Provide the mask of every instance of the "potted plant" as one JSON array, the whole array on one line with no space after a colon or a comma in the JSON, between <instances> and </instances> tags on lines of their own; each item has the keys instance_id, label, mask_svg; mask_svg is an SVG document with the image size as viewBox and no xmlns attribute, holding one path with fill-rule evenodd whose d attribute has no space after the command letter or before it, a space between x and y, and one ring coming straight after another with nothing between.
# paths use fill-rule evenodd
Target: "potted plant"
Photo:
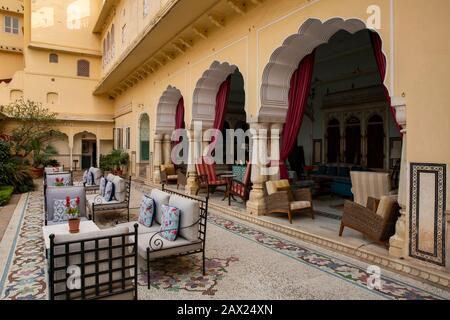
<instances>
[{"instance_id":1,"label":"potted plant","mask_svg":"<svg viewBox=\"0 0 450 320\"><path fill-rule=\"evenodd\" d=\"M123 175L123 173L126 169L128 165L129 161L129 155L126 151L122 150L114 150L109 154L104 156L102 155L100 159L100 167L104 172L111 171L115 175Z\"/></svg>"},{"instance_id":2,"label":"potted plant","mask_svg":"<svg viewBox=\"0 0 450 320\"><path fill-rule=\"evenodd\" d=\"M66 213L68 216L69 232L72 233L77 233L79 232L80 222L79 214L80 214L79 206L80 202L80 197L75 198L75 206L72 206L72 201L68 195L66 198L66 209L67 207Z\"/></svg>"},{"instance_id":3,"label":"potted plant","mask_svg":"<svg viewBox=\"0 0 450 320\"><path fill-rule=\"evenodd\" d=\"M32 157L32 165L30 169L31 173L34 178L39 178L43 176L44 168L50 161L50 157L58 154L56 150L53 146L49 145L44 147L40 141L35 140L31 142L31 146L33 150Z\"/></svg>"}]
</instances>

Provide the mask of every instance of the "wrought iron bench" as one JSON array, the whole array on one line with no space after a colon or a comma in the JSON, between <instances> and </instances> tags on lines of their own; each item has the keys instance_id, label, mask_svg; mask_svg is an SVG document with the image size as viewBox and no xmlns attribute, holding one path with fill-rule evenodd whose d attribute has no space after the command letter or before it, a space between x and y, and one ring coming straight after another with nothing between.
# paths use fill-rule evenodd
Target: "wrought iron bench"
<instances>
[{"instance_id":1,"label":"wrought iron bench","mask_svg":"<svg viewBox=\"0 0 450 320\"><path fill-rule=\"evenodd\" d=\"M150 288L150 261L202 253L202 271L205 275L205 250L206 230L208 210L208 198L204 199L188 196L185 194L170 190L166 190L163 184L162 191L154 188L150 196L154 201L156 209L156 214L155 221L151 227L140 225L139 230L139 237L138 253L141 258L145 260L147 272L148 288ZM161 222L162 218L161 205L169 205L180 209L181 213L180 226L178 229L178 238L174 241L168 241L160 236L163 232L172 231L167 229L161 230ZM123 224L119 224L118 227L126 226L131 230L133 222Z\"/></svg>"},{"instance_id":2,"label":"wrought iron bench","mask_svg":"<svg viewBox=\"0 0 450 320\"><path fill-rule=\"evenodd\" d=\"M102 194L91 194L87 195L88 208L91 218L95 223L95 218L96 214L103 212L108 212L122 210L127 210L127 221L131 220L130 219L130 200L131 180L131 176L127 179L118 176L108 175L107 180L112 181L115 185L115 200L110 201L106 201ZM124 185L122 190L120 185L123 181Z\"/></svg>"},{"instance_id":3,"label":"wrought iron bench","mask_svg":"<svg viewBox=\"0 0 450 320\"><path fill-rule=\"evenodd\" d=\"M126 300L137 300L138 296L137 288L138 262L137 256L138 236L138 225L136 224L132 233L126 228L115 228L82 234L50 235L50 244L48 261L49 283L49 300L110 300L115 299Z\"/></svg>"}]
</instances>

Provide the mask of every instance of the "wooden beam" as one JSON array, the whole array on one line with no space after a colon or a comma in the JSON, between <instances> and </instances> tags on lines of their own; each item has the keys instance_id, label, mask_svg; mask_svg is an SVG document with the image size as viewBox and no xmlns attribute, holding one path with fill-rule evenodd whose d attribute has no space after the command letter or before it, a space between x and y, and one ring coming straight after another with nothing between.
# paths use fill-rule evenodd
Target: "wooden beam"
<instances>
[{"instance_id":1,"label":"wooden beam","mask_svg":"<svg viewBox=\"0 0 450 320\"><path fill-rule=\"evenodd\" d=\"M204 39L208 39L207 38L206 32L202 31L197 27L193 27L192 29L194 32L196 34L202 38Z\"/></svg>"},{"instance_id":2,"label":"wooden beam","mask_svg":"<svg viewBox=\"0 0 450 320\"><path fill-rule=\"evenodd\" d=\"M192 48L192 44L191 43L187 41L182 38L179 38L179 40L184 46L188 48Z\"/></svg>"},{"instance_id":3,"label":"wooden beam","mask_svg":"<svg viewBox=\"0 0 450 320\"><path fill-rule=\"evenodd\" d=\"M216 26L220 28L226 27L225 26L225 22L224 18L220 18L212 14L209 14L208 17L211 22Z\"/></svg>"},{"instance_id":4,"label":"wooden beam","mask_svg":"<svg viewBox=\"0 0 450 320\"><path fill-rule=\"evenodd\" d=\"M177 43L172 43L172 45L179 53L184 54L185 52L185 51L184 47L183 47Z\"/></svg>"},{"instance_id":5,"label":"wooden beam","mask_svg":"<svg viewBox=\"0 0 450 320\"><path fill-rule=\"evenodd\" d=\"M227 2L230 7L238 13L241 14L245 14L245 8L243 8L243 6L239 4L234 0L228 0Z\"/></svg>"}]
</instances>

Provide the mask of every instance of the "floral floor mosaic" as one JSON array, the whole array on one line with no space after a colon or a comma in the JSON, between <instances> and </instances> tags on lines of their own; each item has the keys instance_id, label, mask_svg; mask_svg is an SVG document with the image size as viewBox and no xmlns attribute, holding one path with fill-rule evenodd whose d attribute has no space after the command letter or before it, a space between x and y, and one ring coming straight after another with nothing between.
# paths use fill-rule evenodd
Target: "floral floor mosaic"
<instances>
[{"instance_id":1,"label":"floral floor mosaic","mask_svg":"<svg viewBox=\"0 0 450 320\"><path fill-rule=\"evenodd\" d=\"M323 252L266 231L214 213L210 213L206 257L206 277L201 274L201 256L191 256L151 263L151 289L147 290L147 275L142 269L139 276L139 298L144 299L234 299L238 298L259 299L307 299L311 298L370 299L394 299L421 300L448 299L450 294L435 287L415 285L396 275L382 275L380 287L370 291L367 286L367 280L371 276L367 271L367 266ZM42 192L35 192L28 195L17 226L14 245L9 251L5 270L0 276L0 299L13 300L47 299L46 266L42 233Z\"/></svg>"}]
</instances>

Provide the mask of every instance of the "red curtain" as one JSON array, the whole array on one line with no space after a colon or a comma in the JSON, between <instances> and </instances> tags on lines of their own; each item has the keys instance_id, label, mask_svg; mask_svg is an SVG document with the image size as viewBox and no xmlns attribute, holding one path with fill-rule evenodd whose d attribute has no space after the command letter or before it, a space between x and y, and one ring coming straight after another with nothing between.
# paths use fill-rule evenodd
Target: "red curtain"
<instances>
[{"instance_id":1,"label":"red curtain","mask_svg":"<svg viewBox=\"0 0 450 320\"><path fill-rule=\"evenodd\" d=\"M184 102L183 96L179 101L176 110L176 114L175 118L176 122L175 129L184 129L184 117L185 113Z\"/></svg>"},{"instance_id":2,"label":"red curtain","mask_svg":"<svg viewBox=\"0 0 450 320\"><path fill-rule=\"evenodd\" d=\"M387 65L386 57L382 50L382 40L378 33L370 31L371 42L372 44L373 50L378 67L382 83L384 88L386 100L390 106L390 110L399 132L401 132L401 127L398 123L396 117L396 110L392 107L391 102L391 98L388 89L384 86L384 82L386 77Z\"/></svg>"},{"instance_id":3,"label":"red curtain","mask_svg":"<svg viewBox=\"0 0 450 320\"><path fill-rule=\"evenodd\" d=\"M214 121L213 128L219 131L222 131L224 124L227 106L230 92L231 84L231 75L229 75L225 81L220 85L216 98L215 118ZM214 137L212 145L215 145L216 137Z\"/></svg>"},{"instance_id":4,"label":"red curtain","mask_svg":"<svg viewBox=\"0 0 450 320\"><path fill-rule=\"evenodd\" d=\"M286 166L286 162L296 143L298 135L303 119L307 104L308 97L310 93L313 72L315 59L315 51L305 57L300 63L298 68L291 77L289 96L288 110L282 136L280 156L280 179L288 179L288 171Z\"/></svg>"},{"instance_id":5,"label":"red curtain","mask_svg":"<svg viewBox=\"0 0 450 320\"><path fill-rule=\"evenodd\" d=\"M220 85L216 98L215 118L214 121L213 128L222 131L225 119L227 105L230 92L231 82L231 75L229 75L225 81Z\"/></svg>"}]
</instances>

